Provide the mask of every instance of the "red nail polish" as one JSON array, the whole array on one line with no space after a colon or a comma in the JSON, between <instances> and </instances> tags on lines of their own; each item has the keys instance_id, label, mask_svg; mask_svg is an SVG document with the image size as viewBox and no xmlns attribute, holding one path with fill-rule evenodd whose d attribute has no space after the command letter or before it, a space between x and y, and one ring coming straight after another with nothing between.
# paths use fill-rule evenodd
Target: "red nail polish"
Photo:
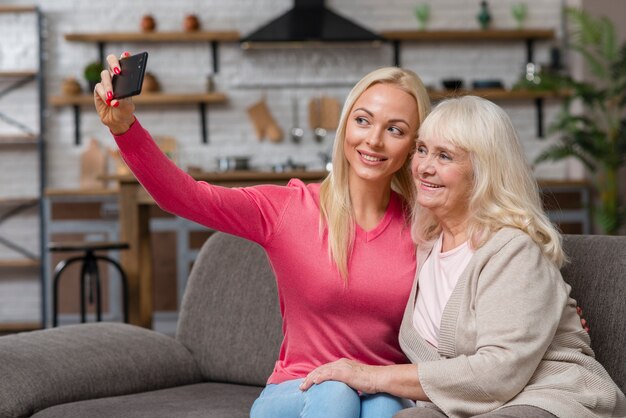
<instances>
[{"instance_id":1,"label":"red nail polish","mask_svg":"<svg viewBox=\"0 0 626 418\"><path fill-rule=\"evenodd\" d=\"M114 66L113 71L116 75L118 75L122 72L121 71L119 67L115 67Z\"/></svg>"},{"instance_id":2,"label":"red nail polish","mask_svg":"<svg viewBox=\"0 0 626 418\"><path fill-rule=\"evenodd\" d=\"M130 56L131 55L130 52L126 51L122 53L124 54L122 55L126 56Z\"/></svg>"},{"instance_id":3,"label":"red nail polish","mask_svg":"<svg viewBox=\"0 0 626 418\"><path fill-rule=\"evenodd\" d=\"M115 107L117 108L119 106L120 102L119 101L115 101L117 102L112 106Z\"/></svg>"},{"instance_id":4,"label":"red nail polish","mask_svg":"<svg viewBox=\"0 0 626 418\"><path fill-rule=\"evenodd\" d=\"M106 94L107 100L108 101L112 100L113 98L113 93L110 91L109 90Z\"/></svg>"}]
</instances>

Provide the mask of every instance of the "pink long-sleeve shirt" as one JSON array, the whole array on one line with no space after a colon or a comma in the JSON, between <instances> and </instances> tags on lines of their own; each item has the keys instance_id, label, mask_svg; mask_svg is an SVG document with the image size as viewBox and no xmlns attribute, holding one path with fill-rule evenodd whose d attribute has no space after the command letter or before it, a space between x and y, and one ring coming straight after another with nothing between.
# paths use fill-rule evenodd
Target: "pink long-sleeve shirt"
<instances>
[{"instance_id":1,"label":"pink long-sleeve shirt","mask_svg":"<svg viewBox=\"0 0 626 418\"><path fill-rule=\"evenodd\" d=\"M383 220L373 229L366 231L356 226L354 247L348 263L349 275L346 285L329 257L326 233L320 234L319 184L305 185L301 180L291 180L287 186L264 185L244 188L227 188L196 181L162 154L146 130L136 121L126 133L115 137L123 158L142 185L164 210L211 228L233 234L257 242L265 249L276 277L284 337L276 365L267 383L277 383L306 376L315 367L342 358L347 358L374 365L383 365L408 362L398 343L398 332L416 269L415 249L405 217L401 197L393 192Z\"/></svg>"}]
</instances>

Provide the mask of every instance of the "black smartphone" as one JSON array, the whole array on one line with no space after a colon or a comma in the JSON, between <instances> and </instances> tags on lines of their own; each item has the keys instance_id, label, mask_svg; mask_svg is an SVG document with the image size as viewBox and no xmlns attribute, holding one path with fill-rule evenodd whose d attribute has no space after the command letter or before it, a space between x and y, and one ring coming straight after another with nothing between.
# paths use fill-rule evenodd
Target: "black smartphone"
<instances>
[{"instance_id":1,"label":"black smartphone","mask_svg":"<svg viewBox=\"0 0 626 418\"><path fill-rule=\"evenodd\" d=\"M116 99L120 99L141 94L142 85L146 68L148 56L148 52L142 52L119 60L121 73L119 75L115 74L112 79L113 92Z\"/></svg>"}]
</instances>

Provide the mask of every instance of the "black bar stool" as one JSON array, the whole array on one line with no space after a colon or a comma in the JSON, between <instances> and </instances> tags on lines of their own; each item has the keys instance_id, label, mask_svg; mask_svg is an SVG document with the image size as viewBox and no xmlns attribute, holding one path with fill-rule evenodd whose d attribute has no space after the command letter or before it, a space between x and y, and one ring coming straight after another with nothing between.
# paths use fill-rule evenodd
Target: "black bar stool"
<instances>
[{"instance_id":1,"label":"black bar stool","mask_svg":"<svg viewBox=\"0 0 626 418\"><path fill-rule=\"evenodd\" d=\"M82 262L80 278L80 298L81 322L86 323L86 311L85 290L88 285L89 291L89 304L93 303L95 293L96 319L99 323L102 319L100 276L97 261L99 260L113 265L119 272L122 284L124 322L128 323L128 281L125 273L117 261L109 257L95 254L96 251L117 250L129 249L129 244L120 242L95 242L55 242L49 243L48 248L50 252L68 252L83 251L85 255L72 257L61 261L56 265L53 278L53 305L52 326L56 327L58 323L58 284L64 270L72 264Z\"/></svg>"}]
</instances>

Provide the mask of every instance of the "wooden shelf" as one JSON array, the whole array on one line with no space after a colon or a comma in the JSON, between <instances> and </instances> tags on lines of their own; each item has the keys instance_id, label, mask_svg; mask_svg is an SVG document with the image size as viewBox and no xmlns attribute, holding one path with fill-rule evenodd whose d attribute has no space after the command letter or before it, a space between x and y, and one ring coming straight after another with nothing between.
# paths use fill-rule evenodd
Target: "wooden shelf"
<instances>
[{"instance_id":1,"label":"wooden shelf","mask_svg":"<svg viewBox=\"0 0 626 418\"><path fill-rule=\"evenodd\" d=\"M6 6L0 5L0 13L27 13L34 12L37 10L35 6Z\"/></svg>"},{"instance_id":2,"label":"wooden shelf","mask_svg":"<svg viewBox=\"0 0 626 418\"><path fill-rule=\"evenodd\" d=\"M133 98L133 102L137 104L152 105L179 105L184 104L223 103L227 101L226 95L222 93L144 93ZM53 106L59 107L68 106L94 106L94 100L92 95L83 94L83 95L70 96L66 95L54 96L50 98L49 103Z\"/></svg>"},{"instance_id":3,"label":"wooden shelf","mask_svg":"<svg viewBox=\"0 0 626 418\"><path fill-rule=\"evenodd\" d=\"M157 42L161 43L170 42L210 42L214 41L225 42L238 42L240 38L239 32L235 31L220 31L172 32L156 32L125 32L83 33L70 33L65 35L66 41L103 43L118 42Z\"/></svg>"},{"instance_id":4,"label":"wooden shelf","mask_svg":"<svg viewBox=\"0 0 626 418\"><path fill-rule=\"evenodd\" d=\"M381 36L393 43L393 65L401 67L401 42L408 42L518 42L524 42L526 49L526 63L533 62L534 41L553 40L556 32L552 29L493 29L479 30L474 30L408 30L382 31ZM472 94L492 100L533 100L535 104L537 117L537 137L543 137L543 100L550 97L556 98L564 96L548 92L496 89L482 89L478 90L469 90L457 92L441 91L431 91L431 98L436 100L450 96L457 96L463 94Z\"/></svg>"},{"instance_id":5,"label":"wooden shelf","mask_svg":"<svg viewBox=\"0 0 626 418\"><path fill-rule=\"evenodd\" d=\"M115 196L119 194L119 190L116 186L116 188L84 188L62 189L49 188L45 190L45 196L50 198L59 197L66 197L89 196Z\"/></svg>"},{"instance_id":6,"label":"wooden shelf","mask_svg":"<svg viewBox=\"0 0 626 418\"><path fill-rule=\"evenodd\" d=\"M491 29L487 30L408 30L384 31L379 34L390 41L426 41L430 42L441 41L486 41L539 40L549 40L554 38L555 34L554 30L550 29L531 29L519 30L497 29Z\"/></svg>"},{"instance_id":7,"label":"wooden shelf","mask_svg":"<svg viewBox=\"0 0 626 418\"><path fill-rule=\"evenodd\" d=\"M521 100L544 99L552 98L556 99L564 97L566 95L549 91L528 90L486 89L479 89L469 90L465 89L461 90L430 90L429 95L432 100L439 100L450 97L456 97L466 95L473 95L496 101L507 100Z\"/></svg>"},{"instance_id":8,"label":"wooden shelf","mask_svg":"<svg viewBox=\"0 0 626 418\"><path fill-rule=\"evenodd\" d=\"M0 146L7 145L12 146L33 145L37 145L39 141L37 136L33 135L23 134L17 134L15 135L0 135Z\"/></svg>"},{"instance_id":9,"label":"wooden shelf","mask_svg":"<svg viewBox=\"0 0 626 418\"><path fill-rule=\"evenodd\" d=\"M41 324L37 323L0 323L0 335L12 334L13 333L33 331L42 329Z\"/></svg>"},{"instance_id":10,"label":"wooden shelf","mask_svg":"<svg viewBox=\"0 0 626 418\"><path fill-rule=\"evenodd\" d=\"M34 197L17 197L13 198L9 197L0 197L0 206L7 205L23 205L36 204L39 200L38 198Z\"/></svg>"},{"instance_id":11,"label":"wooden shelf","mask_svg":"<svg viewBox=\"0 0 626 418\"><path fill-rule=\"evenodd\" d=\"M40 267L41 263L40 260L20 259L13 260L0 260L0 268L35 268Z\"/></svg>"},{"instance_id":12,"label":"wooden shelf","mask_svg":"<svg viewBox=\"0 0 626 418\"><path fill-rule=\"evenodd\" d=\"M408 30L386 31L381 32L381 36L392 42L394 47L393 60L395 66L401 66L400 51L400 46L401 42L456 42L505 41L509 42L514 41L523 41L526 45L526 62L533 62L533 45L535 41L548 40L554 39L556 32L552 29L524 29L520 30L504 29L489 29L487 30L426 30L422 31L418 30Z\"/></svg>"},{"instance_id":13,"label":"wooden shelf","mask_svg":"<svg viewBox=\"0 0 626 418\"><path fill-rule=\"evenodd\" d=\"M202 143L208 144L208 137L206 104L226 103L228 97L222 93L144 93L133 98L134 103L141 105L198 105L200 114ZM84 95L68 96L66 95L54 96L49 99L49 103L53 106L57 107L72 106L74 110L75 130L75 144L80 145L80 106L88 106L95 110L93 95L82 94Z\"/></svg>"},{"instance_id":14,"label":"wooden shelf","mask_svg":"<svg viewBox=\"0 0 626 418\"><path fill-rule=\"evenodd\" d=\"M37 71L33 70L17 70L13 71L0 71L0 77L3 78L15 78L30 77L34 77L37 75Z\"/></svg>"}]
</instances>

